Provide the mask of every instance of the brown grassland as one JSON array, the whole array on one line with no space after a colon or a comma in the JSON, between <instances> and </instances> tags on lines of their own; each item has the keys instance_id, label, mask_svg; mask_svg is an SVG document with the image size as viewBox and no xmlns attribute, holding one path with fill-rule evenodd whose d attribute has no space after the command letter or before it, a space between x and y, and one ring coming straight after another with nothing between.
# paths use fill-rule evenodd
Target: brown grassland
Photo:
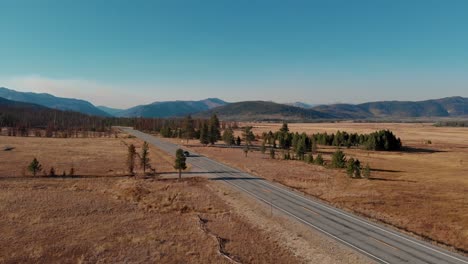
<instances>
[{"instance_id":1,"label":"brown grassland","mask_svg":"<svg viewBox=\"0 0 468 264\"><path fill-rule=\"evenodd\" d=\"M324 123L322 124L289 124L290 131L311 133L340 131L367 133L382 129L390 129L401 139L407 150L395 152L378 152L352 148L343 150L348 157L358 158L362 164L369 164L372 169L371 179L350 179L343 170L330 169L293 160L280 160L281 152L277 150L277 159L273 160L267 155L256 151L248 154L246 159L240 149L223 149L212 147L202 147L195 141L189 142L195 151L257 175L286 185L335 205L434 241L468 252L468 128L459 128L435 127L429 124L341 123ZM251 125L255 134L259 135L263 132L277 131L282 124L262 123L241 124ZM323 154L326 161L330 161L330 155L336 148L319 146L319 152Z\"/></svg>"},{"instance_id":2,"label":"brown grassland","mask_svg":"<svg viewBox=\"0 0 468 264\"><path fill-rule=\"evenodd\" d=\"M230 263L227 259L219 254L218 249L221 242L223 252L240 262L267 263L282 263L301 262L286 247L233 211L212 189L213 183L204 178L189 178L182 180L135 177L130 178L125 175L126 146L121 139L56 139L0 137L0 146L8 145L16 147L11 151L0 151L0 263L24 262L63 263L104 262L108 263L123 262L141 263L146 262L169 263ZM72 178L32 177L22 169L36 156L47 171L53 165L60 176L64 169L67 173L72 165L76 171L76 176ZM152 162L159 172L173 173L172 158L151 147ZM126 144L133 143L140 147L142 143L134 139L125 139Z\"/></svg>"}]
</instances>

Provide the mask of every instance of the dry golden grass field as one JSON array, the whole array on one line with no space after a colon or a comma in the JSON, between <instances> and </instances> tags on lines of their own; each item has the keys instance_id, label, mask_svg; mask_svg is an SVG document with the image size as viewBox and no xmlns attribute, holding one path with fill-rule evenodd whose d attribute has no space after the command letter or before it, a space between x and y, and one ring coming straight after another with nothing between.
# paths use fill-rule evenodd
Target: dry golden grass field
<instances>
[{"instance_id":1,"label":"dry golden grass field","mask_svg":"<svg viewBox=\"0 0 468 264\"><path fill-rule=\"evenodd\" d=\"M142 144L135 139L119 138L58 139L52 138L32 138L0 137L0 146L11 145L14 151L0 151L0 263L30 262L35 263L149 263L231 263L220 252L243 263L299 263L303 261L277 239L273 239L270 233L262 230L236 211L218 196L229 195L216 192L215 182L202 178L187 178L180 181L155 177L145 178L140 175L134 178L125 175L126 144L135 143L139 152ZM37 157L47 171L53 165L59 174L75 167L75 177L32 177L24 169L33 158ZM173 173L172 158L151 147L151 162L158 172Z\"/></svg>"},{"instance_id":2,"label":"dry golden grass field","mask_svg":"<svg viewBox=\"0 0 468 264\"><path fill-rule=\"evenodd\" d=\"M367 133L382 129L390 129L402 139L403 145L410 148L408 151L392 152L377 152L358 149L343 149L347 156L357 158L364 164L368 163L372 169L371 179L350 179L343 170L329 169L297 161L273 160L257 151L248 154L246 159L240 149L223 149L214 147L192 147L195 151L260 176L286 185L329 202L335 205L435 241L455 247L468 252L468 128L443 128L435 127L430 124L403 124L325 123L323 124L289 124L290 131L308 133L341 131ZM277 131L282 124L260 123L251 123L254 133L259 135L263 132ZM319 150L327 162L335 148L319 146ZM197 141L192 141L188 144L197 146Z\"/></svg>"}]
</instances>

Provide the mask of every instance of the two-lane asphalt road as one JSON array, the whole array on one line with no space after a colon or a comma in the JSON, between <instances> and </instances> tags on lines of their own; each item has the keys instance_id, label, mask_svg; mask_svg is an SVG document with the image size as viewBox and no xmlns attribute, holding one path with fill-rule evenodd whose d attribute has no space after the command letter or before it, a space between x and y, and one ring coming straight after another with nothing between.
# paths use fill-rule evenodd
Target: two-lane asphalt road
<instances>
[{"instance_id":1,"label":"two-lane asphalt road","mask_svg":"<svg viewBox=\"0 0 468 264\"><path fill-rule=\"evenodd\" d=\"M254 198L267 204L302 223L323 233L380 263L427 263L440 264L444 263L459 264L468 264L468 258L451 252L377 224L298 193L285 187L254 176L197 154L193 155L186 161L204 171L209 172L212 177L224 182L250 195ZM176 150L180 146L129 128L120 128L124 131L150 143L160 149L174 155Z\"/></svg>"}]
</instances>

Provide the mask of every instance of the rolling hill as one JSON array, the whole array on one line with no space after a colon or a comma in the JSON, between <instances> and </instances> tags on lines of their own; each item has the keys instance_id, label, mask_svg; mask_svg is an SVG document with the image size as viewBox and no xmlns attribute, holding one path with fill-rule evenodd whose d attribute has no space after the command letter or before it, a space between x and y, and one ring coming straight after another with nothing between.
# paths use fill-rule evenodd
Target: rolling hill
<instances>
[{"instance_id":1,"label":"rolling hill","mask_svg":"<svg viewBox=\"0 0 468 264\"><path fill-rule=\"evenodd\" d=\"M151 104L138 106L125 110L116 113L115 116L122 117L152 117L156 118L175 117L185 116L185 115L198 113L204 111L220 106L226 105L227 103L219 99L215 98L208 98L208 99L197 101L177 101L155 102Z\"/></svg>"},{"instance_id":2,"label":"rolling hill","mask_svg":"<svg viewBox=\"0 0 468 264\"><path fill-rule=\"evenodd\" d=\"M30 103L44 106L50 108L62 110L67 111L73 111L82 113L90 115L101 116L110 116L109 114L99 109L87 101L78 99L64 98L58 97L45 93L20 92L2 87L0 87L0 97L10 100L14 101Z\"/></svg>"},{"instance_id":3,"label":"rolling hill","mask_svg":"<svg viewBox=\"0 0 468 264\"><path fill-rule=\"evenodd\" d=\"M313 110L287 105L264 101L246 101L242 102L232 103L222 106L214 108L208 111L203 112L195 115L201 117L208 117L214 113L218 115L220 119L225 120L248 121L276 121L280 120L303 121L308 121L320 119L327 119L335 117L327 113L323 113Z\"/></svg>"},{"instance_id":4,"label":"rolling hill","mask_svg":"<svg viewBox=\"0 0 468 264\"><path fill-rule=\"evenodd\" d=\"M350 119L381 118L409 118L432 117L456 117L468 115L468 98L458 97L448 97L440 99L420 101L388 101L372 102L354 105L350 104L345 104L323 105L315 107L313 109L320 112L329 114L339 118Z\"/></svg>"}]
</instances>

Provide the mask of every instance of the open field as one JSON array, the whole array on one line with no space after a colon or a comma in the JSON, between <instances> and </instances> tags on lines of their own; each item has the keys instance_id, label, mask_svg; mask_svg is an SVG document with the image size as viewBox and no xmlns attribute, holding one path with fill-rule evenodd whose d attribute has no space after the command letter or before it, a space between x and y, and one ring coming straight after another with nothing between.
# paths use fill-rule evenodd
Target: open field
<instances>
[{"instance_id":1,"label":"open field","mask_svg":"<svg viewBox=\"0 0 468 264\"><path fill-rule=\"evenodd\" d=\"M16 147L13 151L2 152L0 169L0 263L23 262L112 262L208 263L230 263L219 254L216 236L220 237L224 253L241 262L266 263L270 262L291 263L301 262L291 251L251 224L219 198L210 186L216 184L203 178L190 178L182 181L133 178L125 177L126 146L118 139L57 139L0 137L0 145L10 145ZM57 171L68 170L71 165L75 167L77 176L73 178L22 177L20 168L26 166L35 155L46 167L55 166ZM152 149L151 156L159 171L172 172L172 158L160 155L156 149ZM124 139L127 143L131 142L142 145L134 139Z\"/></svg>"},{"instance_id":2,"label":"open field","mask_svg":"<svg viewBox=\"0 0 468 264\"><path fill-rule=\"evenodd\" d=\"M337 123L333 124L290 124L290 130L307 133L344 131L366 133L385 128L393 130L409 150L404 152L375 152L356 149L343 149L347 156L360 159L363 164L369 163L372 169L371 180L353 180L347 177L344 171L328 169L314 165L310 165L297 161L272 160L267 156L257 152L250 153L246 159L240 149L223 149L211 147L192 147L195 151L257 175L292 187L341 207L436 241L453 246L466 252L468 247L468 131L464 128L438 128L428 124L368 124ZM259 135L264 131L277 131L282 124L265 124L254 123L254 132ZM336 149L328 147L320 147L319 152L323 153L326 161L330 159L330 154ZM189 143L196 146L196 140ZM433 144L426 144L429 139Z\"/></svg>"}]
</instances>

